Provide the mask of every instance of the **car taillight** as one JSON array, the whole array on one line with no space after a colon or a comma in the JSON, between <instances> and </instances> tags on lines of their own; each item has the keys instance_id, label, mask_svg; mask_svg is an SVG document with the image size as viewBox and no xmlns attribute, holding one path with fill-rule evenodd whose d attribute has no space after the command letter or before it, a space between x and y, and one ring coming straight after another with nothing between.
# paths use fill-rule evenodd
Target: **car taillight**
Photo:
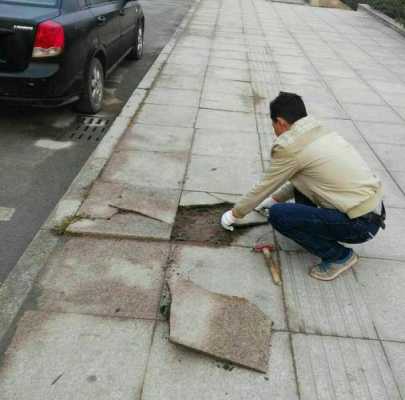
<instances>
[{"instance_id":1,"label":"car taillight","mask_svg":"<svg viewBox=\"0 0 405 400\"><path fill-rule=\"evenodd\" d=\"M32 56L34 58L52 57L61 54L63 50L65 41L64 34L64 30L62 25L51 20L40 23L37 28Z\"/></svg>"}]
</instances>

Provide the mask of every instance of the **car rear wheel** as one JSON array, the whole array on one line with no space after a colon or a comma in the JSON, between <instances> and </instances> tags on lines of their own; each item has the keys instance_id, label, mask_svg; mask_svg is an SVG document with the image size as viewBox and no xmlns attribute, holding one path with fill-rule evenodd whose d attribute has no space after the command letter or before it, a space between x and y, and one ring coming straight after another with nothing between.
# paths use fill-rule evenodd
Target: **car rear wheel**
<instances>
[{"instance_id":1,"label":"car rear wheel","mask_svg":"<svg viewBox=\"0 0 405 400\"><path fill-rule=\"evenodd\" d=\"M85 77L83 88L83 91L79 100L76 104L76 110L83 113L94 114L100 111L102 107L103 102L104 88L104 72L103 67L99 59L93 58L89 64Z\"/></svg>"},{"instance_id":2,"label":"car rear wheel","mask_svg":"<svg viewBox=\"0 0 405 400\"><path fill-rule=\"evenodd\" d=\"M144 41L144 27L143 25L140 21L137 25L136 39L135 40L133 48L129 54L128 53L128 58L134 60L138 60L142 57L143 53Z\"/></svg>"}]
</instances>

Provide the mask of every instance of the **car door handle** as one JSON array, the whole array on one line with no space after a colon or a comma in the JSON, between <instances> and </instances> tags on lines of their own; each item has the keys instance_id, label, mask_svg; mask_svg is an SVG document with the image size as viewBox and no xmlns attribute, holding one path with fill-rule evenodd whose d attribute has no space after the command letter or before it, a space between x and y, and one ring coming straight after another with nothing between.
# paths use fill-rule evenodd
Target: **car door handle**
<instances>
[{"instance_id":1,"label":"car door handle","mask_svg":"<svg viewBox=\"0 0 405 400\"><path fill-rule=\"evenodd\" d=\"M120 10L119 13L122 17L123 16L125 15L125 9L124 8Z\"/></svg>"},{"instance_id":2,"label":"car door handle","mask_svg":"<svg viewBox=\"0 0 405 400\"><path fill-rule=\"evenodd\" d=\"M98 25L103 25L105 24L107 20L105 16L103 15L101 15L97 17L97 21Z\"/></svg>"}]
</instances>

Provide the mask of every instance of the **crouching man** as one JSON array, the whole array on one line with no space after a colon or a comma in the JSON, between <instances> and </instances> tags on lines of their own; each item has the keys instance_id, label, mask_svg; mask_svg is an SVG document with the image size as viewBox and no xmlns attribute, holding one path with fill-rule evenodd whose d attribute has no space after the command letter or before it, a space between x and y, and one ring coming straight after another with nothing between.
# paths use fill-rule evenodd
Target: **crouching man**
<instances>
[{"instance_id":1,"label":"crouching man","mask_svg":"<svg viewBox=\"0 0 405 400\"><path fill-rule=\"evenodd\" d=\"M344 138L324 127L312 117L307 115L305 106L300 96L290 93L281 92L270 104L270 114L276 138L271 151L272 161L270 169L261 181L229 211L222 216L221 222L224 229L233 230L232 225L254 209L268 209L269 221L276 230L294 241L321 259L320 263L311 268L310 275L314 278L327 281L335 279L338 275L350 268L359 260L353 250L340 243L363 243L373 238L380 228L384 228L385 210L382 201L382 187L380 181L371 171L360 155ZM294 203L285 201L295 199Z\"/></svg>"}]
</instances>

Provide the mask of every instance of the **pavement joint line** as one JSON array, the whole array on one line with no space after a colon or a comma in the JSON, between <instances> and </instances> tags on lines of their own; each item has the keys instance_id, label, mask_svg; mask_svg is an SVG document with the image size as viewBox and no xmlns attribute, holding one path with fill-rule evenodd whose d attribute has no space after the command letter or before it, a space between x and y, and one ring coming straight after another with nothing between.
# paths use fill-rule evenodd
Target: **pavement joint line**
<instances>
[{"instance_id":1,"label":"pavement joint line","mask_svg":"<svg viewBox=\"0 0 405 400\"><path fill-rule=\"evenodd\" d=\"M390 343L405 344L405 340L399 340L387 339L387 340L379 338L373 338L357 336L347 336L328 334L324 334L320 332L316 333L299 331L286 329L276 329L272 328L272 333L285 333L293 335L315 336L319 337L334 338L338 339L359 340L372 342L385 343Z\"/></svg>"},{"instance_id":2,"label":"pavement joint line","mask_svg":"<svg viewBox=\"0 0 405 400\"><path fill-rule=\"evenodd\" d=\"M74 201L78 203L69 213L62 216L61 221L76 215L89 192L91 187L101 173L111 156L118 142L131 124L133 119L143 104L149 90L144 90L141 83L147 79L151 79L150 74L152 70L154 83L161 72L162 60L167 60L174 48L178 37L186 28L195 13L196 6L201 0L195 0L181 22L146 74L108 130L103 139L87 161L65 193L59 201L54 210L46 220L0 287L0 359L11 338L19 316L22 311L23 305L33 286L36 278L57 246L67 238L55 235L52 231L52 225L56 224L54 217L58 206L64 202ZM81 186L78 182L93 168L91 182L85 187ZM30 259L31 253L39 253L39 261L35 263L31 260L27 261L31 266L28 273L26 269L27 262L26 257ZM42 235L53 237L54 241L48 249L50 243L41 243ZM71 192L76 193L76 197L71 198Z\"/></svg>"},{"instance_id":3,"label":"pavement joint line","mask_svg":"<svg viewBox=\"0 0 405 400\"><path fill-rule=\"evenodd\" d=\"M27 311L36 312L43 312L49 314L55 314L72 315L91 316L96 318L112 320L130 321L134 321L138 320L143 321L163 321L158 318L146 318L136 317L118 316L102 314L94 313L87 313L75 312L63 311L47 310L32 308L27 306L22 308L23 312Z\"/></svg>"}]
</instances>

